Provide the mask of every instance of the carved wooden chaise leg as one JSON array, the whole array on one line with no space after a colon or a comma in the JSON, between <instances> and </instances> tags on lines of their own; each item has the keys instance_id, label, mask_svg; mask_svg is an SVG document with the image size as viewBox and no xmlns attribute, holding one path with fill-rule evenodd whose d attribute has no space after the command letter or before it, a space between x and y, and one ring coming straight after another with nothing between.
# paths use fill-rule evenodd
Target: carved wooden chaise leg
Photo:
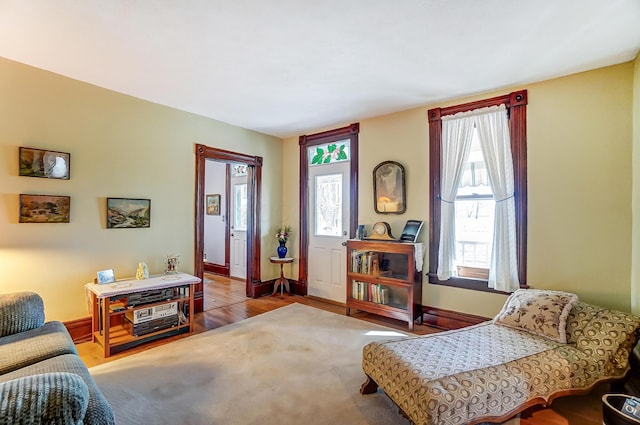
<instances>
[{"instance_id":1,"label":"carved wooden chaise leg","mask_svg":"<svg viewBox=\"0 0 640 425\"><path fill-rule=\"evenodd\" d=\"M369 376L367 374L367 380L361 385L360 392L362 394L371 394L376 392L378 388L378 384Z\"/></svg>"},{"instance_id":2,"label":"carved wooden chaise leg","mask_svg":"<svg viewBox=\"0 0 640 425\"><path fill-rule=\"evenodd\" d=\"M366 375L367 378L365 382L361 385L360 392L363 395L375 393L378 389L378 385L370 376ZM393 402L397 407L400 414L405 418L413 425L414 423L408 415L394 402Z\"/></svg>"}]
</instances>

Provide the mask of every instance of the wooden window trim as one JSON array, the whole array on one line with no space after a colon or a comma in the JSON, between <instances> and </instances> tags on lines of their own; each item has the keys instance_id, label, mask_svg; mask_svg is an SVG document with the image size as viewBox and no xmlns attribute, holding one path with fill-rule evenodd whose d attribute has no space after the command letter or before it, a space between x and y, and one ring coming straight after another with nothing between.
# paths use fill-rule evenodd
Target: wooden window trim
<instances>
[{"instance_id":1,"label":"wooden window trim","mask_svg":"<svg viewBox=\"0 0 640 425\"><path fill-rule=\"evenodd\" d=\"M488 287L486 280L455 277L445 280L438 280L437 275L437 269L440 232L440 192L442 117L480 108L505 104L509 115L509 125L514 171L514 196L515 202L518 275L521 288L526 288L527 264L526 266L527 250L527 162L526 117L527 91L523 90L496 97L444 108L436 108L428 110L430 153L430 196L429 229L429 268L428 277L429 283L495 293L504 293Z\"/></svg>"}]
</instances>

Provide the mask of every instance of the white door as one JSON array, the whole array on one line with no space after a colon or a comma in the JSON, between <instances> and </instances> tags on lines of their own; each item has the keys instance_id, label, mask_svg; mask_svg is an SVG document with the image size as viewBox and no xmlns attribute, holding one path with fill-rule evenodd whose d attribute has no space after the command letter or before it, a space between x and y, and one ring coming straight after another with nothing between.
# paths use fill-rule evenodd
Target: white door
<instances>
[{"instance_id":1,"label":"white door","mask_svg":"<svg viewBox=\"0 0 640 425\"><path fill-rule=\"evenodd\" d=\"M309 168L309 235L308 258L308 294L317 297L343 303L346 302L346 249L344 245L348 238L349 228L350 161L316 165Z\"/></svg>"},{"instance_id":2,"label":"white door","mask_svg":"<svg viewBox=\"0 0 640 425\"><path fill-rule=\"evenodd\" d=\"M247 186L246 177L242 178L232 178L232 183L230 211L231 222L230 243L230 276L241 279L246 279L246 262L247 244L246 240L247 226Z\"/></svg>"}]
</instances>

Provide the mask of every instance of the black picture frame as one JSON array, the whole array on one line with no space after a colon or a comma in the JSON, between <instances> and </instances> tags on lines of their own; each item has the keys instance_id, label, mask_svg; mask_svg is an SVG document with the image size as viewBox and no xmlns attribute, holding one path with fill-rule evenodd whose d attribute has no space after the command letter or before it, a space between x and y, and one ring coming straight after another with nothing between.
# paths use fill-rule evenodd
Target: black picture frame
<instances>
[{"instance_id":1,"label":"black picture frame","mask_svg":"<svg viewBox=\"0 0 640 425\"><path fill-rule=\"evenodd\" d=\"M374 209L377 214L403 214L406 210L405 170L401 164L395 161L384 161L376 166L373 171Z\"/></svg>"},{"instance_id":2,"label":"black picture frame","mask_svg":"<svg viewBox=\"0 0 640 425\"><path fill-rule=\"evenodd\" d=\"M19 147L19 176L46 178L68 180L70 179L70 164L71 154L69 153L32 148L24 147Z\"/></svg>"},{"instance_id":3,"label":"black picture frame","mask_svg":"<svg viewBox=\"0 0 640 425\"><path fill-rule=\"evenodd\" d=\"M400 237L400 242L409 242L414 243L416 242L421 229L423 225L423 221L419 220L407 220L407 221Z\"/></svg>"},{"instance_id":4,"label":"black picture frame","mask_svg":"<svg viewBox=\"0 0 640 425\"><path fill-rule=\"evenodd\" d=\"M106 209L106 226L108 229L123 228L150 228L150 207L151 200L138 198L107 198Z\"/></svg>"}]
</instances>

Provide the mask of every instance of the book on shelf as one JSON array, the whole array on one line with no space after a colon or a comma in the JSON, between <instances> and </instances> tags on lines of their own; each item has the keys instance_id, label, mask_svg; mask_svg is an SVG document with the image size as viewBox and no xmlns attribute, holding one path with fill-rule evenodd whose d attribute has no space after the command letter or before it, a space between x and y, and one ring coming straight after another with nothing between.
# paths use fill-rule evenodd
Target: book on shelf
<instances>
[{"instance_id":1,"label":"book on shelf","mask_svg":"<svg viewBox=\"0 0 640 425\"><path fill-rule=\"evenodd\" d=\"M355 273L366 274L376 274L380 273L379 266L379 261L378 254L371 251L355 251L355 250L351 252L351 271Z\"/></svg>"},{"instance_id":2,"label":"book on shelf","mask_svg":"<svg viewBox=\"0 0 640 425\"><path fill-rule=\"evenodd\" d=\"M364 300L368 297L366 289L367 287L365 282L355 281L356 280L352 281L352 298L356 299L357 300Z\"/></svg>"},{"instance_id":3,"label":"book on shelf","mask_svg":"<svg viewBox=\"0 0 640 425\"><path fill-rule=\"evenodd\" d=\"M352 298L363 301L373 302L379 304L389 304L389 288L383 285L374 283L357 281L353 280L352 283Z\"/></svg>"}]
</instances>

